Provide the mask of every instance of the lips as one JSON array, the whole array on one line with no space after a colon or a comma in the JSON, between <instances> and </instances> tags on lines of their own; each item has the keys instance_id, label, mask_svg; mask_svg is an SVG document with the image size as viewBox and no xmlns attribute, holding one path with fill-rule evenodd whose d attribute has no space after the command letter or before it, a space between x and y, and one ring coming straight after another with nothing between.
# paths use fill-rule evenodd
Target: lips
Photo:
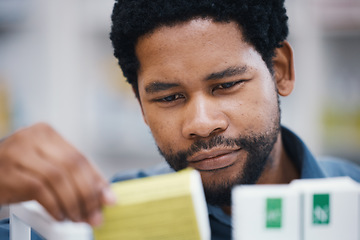
<instances>
[{"instance_id":1,"label":"lips","mask_svg":"<svg viewBox=\"0 0 360 240\"><path fill-rule=\"evenodd\" d=\"M237 160L240 149L222 149L220 150L203 151L199 153L194 155L188 159L189 165L189 166L194 168L200 171L209 171L221 169L228 167L234 164Z\"/></svg>"}]
</instances>

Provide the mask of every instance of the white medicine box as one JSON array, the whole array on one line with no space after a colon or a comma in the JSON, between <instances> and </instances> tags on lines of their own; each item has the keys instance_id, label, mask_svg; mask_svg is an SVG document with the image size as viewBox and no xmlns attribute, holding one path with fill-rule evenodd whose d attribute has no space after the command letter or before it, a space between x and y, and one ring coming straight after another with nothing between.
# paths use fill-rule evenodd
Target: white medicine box
<instances>
[{"instance_id":1,"label":"white medicine box","mask_svg":"<svg viewBox=\"0 0 360 240\"><path fill-rule=\"evenodd\" d=\"M249 186L238 186L233 189L232 197L233 240L252 240L256 239L277 240L301 240L301 221L300 214L301 210L299 206L301 206L300 201L300 193L286 185L253 185Z\"/></svg>"},{"instance_id":2,"label":"white medicine box","mask_svg":"<svg viewBox=\"0 0 360 240\"><path fill-rule=\"evenodd\" d=\"M303 196L302 202L303 214L303 240L314 240L318 239L335 240L360 240L360 191L359 184L349 178L345 177L343 178L335 178L303 180L295 180L289 186L302 192Z\"/></svg>"}]
</instances>

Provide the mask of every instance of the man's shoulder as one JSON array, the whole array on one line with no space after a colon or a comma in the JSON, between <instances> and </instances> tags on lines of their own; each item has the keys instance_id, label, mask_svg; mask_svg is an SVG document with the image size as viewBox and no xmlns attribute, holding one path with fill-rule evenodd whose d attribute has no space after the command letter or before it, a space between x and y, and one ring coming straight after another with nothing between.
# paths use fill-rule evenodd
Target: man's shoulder
<instances>
[{"instance_id":1,"label":"man's shoulder","mask_svg":"<svg viewBox=\"0 0 360 240\"><path fill-rule=\"evenodd\" d=\"M112 177L111 182L116 182L128 180L132 179L141 178L158 175L174 172L174 170L170 168L168 164L164 162L148 168L140 169L134 169L123 171L118 173Z\"/></svg>"},{"instance_id":2,"label":"man's shoulder","mask_svg":"<svg viewBox=\"0 0 360 240\"><path fill-rule=\"evenodd\" d=\"M321 168L324 172L326 176L327 177L331 177L348 176L355 180L355 181L360 182L360 165L353 162L351 162L347 160L334 157L321 157L318 162Z\"/></svg>"}]
</instances>

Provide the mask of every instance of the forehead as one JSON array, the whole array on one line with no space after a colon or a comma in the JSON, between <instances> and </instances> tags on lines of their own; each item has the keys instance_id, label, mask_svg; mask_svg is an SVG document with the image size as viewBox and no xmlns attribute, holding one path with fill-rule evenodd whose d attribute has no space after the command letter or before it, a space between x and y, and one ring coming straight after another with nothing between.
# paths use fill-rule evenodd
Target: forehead
<instances>
[{"instance_id":1,"label":"forehead","mask_svg":"<svg viewBox=\"0 0 360 240\"><path fill-rule=\"evenodd\" d=\"M151 33L140 38L136 46L136 54L140 63L140 67L138 73L139 85L143 76L160 76L164 78L173 78L173 76L166 76L167 74L186 73L190 73L203 74L208 74L210 70L221 70L225 67L229 67L234 62L245 61L240 64L254 65L259 63L250 61L257 60L261 59L260 55L249 43L245 42L240 27L234 22L215 22L210 19L196 19L172 26L164 26L157 29Z\"/></svg>"},{"instance_id":2,"label":"forehead","mask_svg":"<svg viewBox=\"0 0 360 240\"><path fill-rule=\"evenodd\" d=\"M202 36L204 37L207 36L216 35L221 32L226 32L229 34L233 33L234 36L238 36L238 32L241 34L240 26L234 21L224 22L217 22L210 18L196 18L191 20L174 24L161 26L139 38L138 45L142 43L142 41L147 40L150 38L159 40L164 33L167 37L166 42L171 43L172 40L176 40L180 39L187 40L196 38L197 39Z\"/></svg>"}]
</instances>

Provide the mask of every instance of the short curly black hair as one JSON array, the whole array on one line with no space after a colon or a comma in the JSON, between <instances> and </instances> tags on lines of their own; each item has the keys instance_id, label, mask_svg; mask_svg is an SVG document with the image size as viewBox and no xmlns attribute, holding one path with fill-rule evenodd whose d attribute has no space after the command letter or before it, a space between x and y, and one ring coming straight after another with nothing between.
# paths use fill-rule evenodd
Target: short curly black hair
<instances>
[{"instance_id":1,"label":"short curly black hair","mask_svg":"<svg viewBox=\"0 0 360 240\"><path fill-rule=\"evenodd\" d=\"M112 16L112 26L110 36L114 49L114 54L125 76L134 89L138 98L137 72L140 65L135 52L135 46L140 37L152 32L156 29L162 26L172 26L178 23L185 22L197 18L210 18L217 22L225 22L234 21L241 27L245 40L254 46L256 50L260 53L270 72L273 73L272 59L275 53L276 48L281 47L281 43L285 40L288 34L288 30L286 10L284 6L284 0L117 0L114 5Z\"/></svg>"}]
</instances>

